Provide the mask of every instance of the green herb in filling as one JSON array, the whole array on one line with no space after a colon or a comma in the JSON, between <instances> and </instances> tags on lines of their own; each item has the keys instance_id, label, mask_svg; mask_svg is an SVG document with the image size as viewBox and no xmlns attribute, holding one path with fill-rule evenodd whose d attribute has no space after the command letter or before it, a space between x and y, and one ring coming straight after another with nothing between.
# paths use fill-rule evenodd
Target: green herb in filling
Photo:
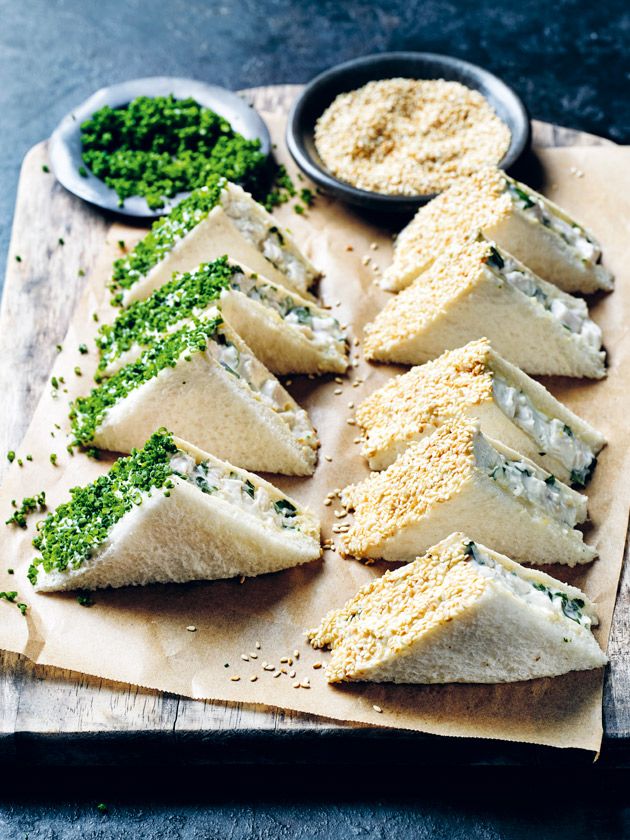
<instances>
[{"instance_id":1,"label":"green herb in filling","mask_svg":"<svg viewBox=\"0 0 630 840\"><path fill-rule=\"evenodd\" d=\"M222 323L221 317L215 317L181 329L165 337L143 353L138 360L124 367L113 376L91 391L90 396L78 398L73 404L70 415L75 439L75 443L86 446L90 444L97 428L103 420L109 408L146 382L154 378L166 367L175 367L179 359L186 351L197 352L206 349L209 338L215 335Z\"/></svg>"},{"instance_id":2,"label":"green herb in filling","mask_svg":"<svg viewBox=\"0 0 630 840\"><path fill-rule=\"evenodd\" d=\"M280 499L273 503L274 508L277 513L285 516L286 517L295 517L297 513L296 507L289 501L285 499Z\"/></svg>"},{"instance_id":3,"label":"green herb in filling","mask_svg":"<svg viewBox=\"0 0 630 840\"><path fill-rule=\"evenodd\" d=\"M582 624L582 610L585 605L584 600L578 598L574 599L569 598L567 594L557 590L553 590L541 583L533 583L535 589L546 593L552 602L556 599L560 599L562 612L568 618Z\"/></svg>"},{"instance_id":4,"label":"green herb in filling","mask_svg":"<svg viewBox=\"0 0 630 840\"><path fill-rule=\"evenodd\" d=\"M505 263L502 257L498 251L495 247L491 246L490 249L490 254L488 257L486 262L500 270L504 267Z\"/></svg>"},{"instance_id":5,"label":"green herb in filling","mask_svg":"<svg viewBox=\"0 0 630 840\"><path fill-rule=\"evenodd\" d=\"M579 469L572 469L570 475L570 481L572 485L583 487L588 483L593 474L597 464L597 459L595 456L590 463L585 468Z\"/></svg>"},{"instance_id":6,"label":"green herb in filling","mask_svg":"<svg viewBox=\"0 0 630 840\"><path fill-rule=\"evenodd\" d=\"M103 544L115 524L136 505L141 504L146 494L166 486L173 471L170 466L171 455L177 451L171 433L161 430L153 434L141 450L133 450L131 455L116 461L108 473L86 487L76 487L71 490L71 500L61 505L43 521L32 544L42 553L29 568L28 575L32 583L36 583L40 566L47 572L54 570L62 572L69 568L79 568Z\"/></svg>"},{"instance_id":7,"label":"green herb in filling","mask_svg":"<svg viewBox=\"0 0 630 840\"><path fill-rule=\"evenodd\" d=\"M205 219L212 209L219 204L221 192L225 184L225 179L213 176L206 185L195 191L170 211L169 215L155 222L150 232L127 255L116 260L110 289L116 293L113 302L120 303L122 299L122 291L131 288L139 279L147 274L173 247L183 237Z\"/></svg>"},{"instance_id":8,"label":"green herb in filling","mask_svg":"<svg viewBox=\"0 0 630 840\"><path fill-rule=\"evenodd\" d=\"M221 175L253 192L260 192L260 183L265 165L265 156L260 153L260 140L247 140L233 129L229 122L211 110L201 106L192 98L177 100L171 95L163 97L138 97L126 106L113 109L106 105L81 125L82 158L93 173L116 191L122 207L126 198L135 195L144 196L153 210L164 206L164 198L203 186L212 176Z\"/></svg>"},{"instance_id":9,"label":"green herb in filling","mask_svg":"<svg viewBox=\"0 0 630 840\"><path fill-rule=\"evenodd\" d=\"M120 314L113 324L101 326L96 341L101 356L97 371L101 371L135 345L147 346L171 326L191 316L194 310L203 308L213 300L217 299L223 289L229 288L231 279L239 269L229 265L227 257L223 257L203 265L193 272L178 275L155 291L147 300L134 302Z\"/></svg>"}]
</instances>

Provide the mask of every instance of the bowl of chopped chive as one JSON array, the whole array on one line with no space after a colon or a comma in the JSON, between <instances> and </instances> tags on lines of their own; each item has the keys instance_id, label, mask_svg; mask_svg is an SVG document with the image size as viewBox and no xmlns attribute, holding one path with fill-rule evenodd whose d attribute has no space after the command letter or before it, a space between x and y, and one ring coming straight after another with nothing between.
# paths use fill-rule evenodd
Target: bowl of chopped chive
<instances>
[{"instance_id":1,"label":"bowl of chopped chive","mask_svg":"<svg viewBox=\"0 0 630 840\"><path fill-rule=\"evenodd\" d=\"M347 203L373 211L410 214L449 186L454 180L489 164L509 169L528 146L530 138L529 116L521 100L503 81L484 69L456 58L429 53L397 52L366 56L333 67L313 79L296 99L287 122L286 143L295 162L320 189Z\"/></svg>"},{"instance_id":2,"label":"bowl of chopped chive","mask_svg":"<svg viewBox=\"0 0 630 840\"><path fill-rule=\"evenodd\" d=\"M257 197L265 195L268 187L268 162L271 145L269 133L263 119L246 100L226 89L194 80L166 77L150 77L126 82L101 89L66 116L54 131L49 144L51 166L59 182L72 193L94 205L127 216L149 219L163 215L194 188L204 185L210 176L220 174L241 185Z\"/></svg>"}]
</instances>

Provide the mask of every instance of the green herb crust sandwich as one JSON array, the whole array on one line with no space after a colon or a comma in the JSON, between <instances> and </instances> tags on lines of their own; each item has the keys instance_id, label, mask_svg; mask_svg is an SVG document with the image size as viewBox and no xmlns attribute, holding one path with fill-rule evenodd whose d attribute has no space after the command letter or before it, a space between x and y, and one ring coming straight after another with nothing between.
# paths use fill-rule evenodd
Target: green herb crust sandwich
<instances>
[{"instance_id":1,"label":"green herb crust sandwich","mask_svg":"<svg viewBox=\"0 0 630 840\"><path fill-rule=\"evenodd\" d=\"M601 289L610 290L613 286L613 277L600 263L601 247L593 235L560 208L530 188L515 181L497 168L487 166L468 178L462 179L419 210L414 218L398 237L395 246L393 264L383 274L383 286L393 292L403 289L430 267L437 255L449 248L461 237L479 230L543 278L567 292L591 293Z\"/></svg>"},{"instance_id":2,"label":"green herb crust sandwich","mask_svg":"<svg viewBox=\"0 0 630 840\"><path fill-rule=\"evenodd\" d=\"M40 592L217 579L264 574L315 560L320 556L320 526L316 518L263 479L232 466L176 438L163 429L153 434L144 447L117 461L107 473L88 486L72 488L71 498L40 523L34 545L41 553L29 569L29 579Z\"/></svg>"},{"instance_id":3,"label":"green herb crust sandwich","mask_svg":"<svg viewBox=\"0 0 630 840\"><path fill-rule=\"evenodd\" d=\"M506 683L603 667L608 660L590 631L598 622L595 606L582 591L537 570L528 569L461 533L453 533L413 562L368 583L342 607L327 614L320 626L307 634L313 647L333 649L326 673L329 682L356 681L430 684L435 683Z\"/></svg>"},{"instance_id":4,"label":"green herb crust sandwich","mask_svg":"<svg viewBox=\"0 0 630 840\"><path fill-rule=\"evenodd\" d=\"M510 555L519 561L534 564L558 563L572 566L593 561L597 551L584 543L582 534L574 527L587 519L587 499L515 451L482 435L477 421L461 421L440 428L427 438L411 445L391 466L342 491L342 503L354 513L354 521L343 538L341 553L361 559L382 559L390 561L409 561L458 527L465 529L472 537Z\"/></svg>"},{"instance_id":5,"label":"green herb crust sandwich","mask_svg":"<svg viewBox=\"0 0 630 840\"><path fill-rule=\"evenodd\" d=\"M76 399L71 412L72 427L77 444L128 453L132 448L142 446L156 427L165 426L178 435L245 469L309 476L314 470L319 442L308 416L282 387L276 378L256 358L242 340L218 314L186 326L158 341L138 358L92 390L91 395Z\"/></svg>"},{"instance_id":6,"label":"green herb crust sandwich","mask_svg":"<svg viewBox=\"0 0 630 840\"><path fill-rule=\"evenodd\" d=\"M318 276L318 272L301 252L288 232L279 226L272 216L243 189L223 178L215 177L207 185L194 191L164 217L154 223L152 229L130 253L115 262L111 287L114 294L113 302L127 306L133 300L142 299L171 278L174 272L192 271L200 264L227 254L276 283L297 292L305 293Z\"/></svg>"},{"instance_id":7,"label":"green herb crust sandwich","mask_svg":"<svg viewBox=\"0 0 630 840\"><path fill-rule=\"evenodd\" d=\"M489 340L482 338L455 350L448 351L438 358L391 380L364 400L356 409L356 420L363 433L363 453L372 469L385 469L411 443L431 434L435 429L460 417L477 417L484 433L520 452L563 480L583 487L595 468L598 454L605 444L605 438L553 397L546 388L506 361L492 349Z\"/></svg>"},{"instance_id":8,"label":"green herb crust sandwich","mask_svg":"<svg viewBox=\"0 0 630 840\"><path fill-rule=\"evenodd\" d=\"M345 372L348 366L348 344L338 321L312 302L222 257L212 262L203 264L190 273L178 274L143 301L136 301L121 312L113 324L101 326L96 343L100 354L97 378L111 375L128 363L133 361L149 346L166 333L174 331L196 317L201 317L210 307L218 306L226 319L246 341L256 356L275 374Z\"/></svg>"},{"instance_id":9,"label":"green herb crust sandwich","mask_svg":"<svg viewBox=\"0 0 630 840\"><path fill-rule=\"evenodd\" d=\"M367 358L382 361L415 364L424 362L481 336L488 336L497 351L530 374L601 378L605 376L605 354L601 348L601 329L589 318L587 306L582 299L573 297L544 281L496 245L481 237L462 241L456 249L446 254L409 288L393 298L366 328L365 352Z\"/></svg>"}]
</instances>

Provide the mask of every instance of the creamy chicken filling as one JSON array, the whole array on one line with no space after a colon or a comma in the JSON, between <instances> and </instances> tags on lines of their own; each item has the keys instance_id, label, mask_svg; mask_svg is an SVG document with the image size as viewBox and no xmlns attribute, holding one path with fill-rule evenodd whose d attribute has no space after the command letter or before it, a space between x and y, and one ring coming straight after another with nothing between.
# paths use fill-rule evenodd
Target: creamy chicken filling
<instances>
[{"instance_id":1,"label":"creamy chicken filling","mask_svg":"<svg viewBox=\"0 0 630 840\"><path fill-rule=\"evenodd\" d=\"M173 472L198 488L204 493L214 495L252 514L273 528L299 530L299 517L296 507L287 499L272 499L266 488L254 485L248 478L244 478L236 472L204 461L198 463L189 455L179 450L171 458L170 465Z\"/></svg>"},{"instance_id":2,"label":"creamy chicken filling","mask_svg":"<svg viewBox=\"0 0 630 840\"><path fill-rule=\"evenodd\" d=\"M538 477L524 461L509 460L493 449L484 454L484 469L487 475L497 483L500 487L521 500L573 528L583 519L583 503L563 485L552 474L546 479Z\"/></svg>"},{"instance_id":3,"label":"creamy chicken filling","mask_svg":"<svg viewBox=\"0 0 630 840\"><path fill-rule=\"evenodd\" d=\"M257 362L253 355L240 350L221 333L217 332L209 343L207 351L227 372L244 382L250 389L254 395L280 416L290 429L299 443L312 447L316 445L316 439L307 414L302 409L296 408L276 378L270 378Z\"/></svg>"},{"instance_id":4,"label":"creamy chicken filling","mask_svg":"<svg viewBox=\"0 0 630 840\"><path fill-rule=\"evenodd\" d=\"M524 213L552 230L562 238L564 242L576 251L580 259L586 264L595 265L601 256L601 249L598 244L592 241L583 228L574 222L568 222L555 213L543 200L528 193L515 183L507 182L507 188L516 204Z\"/></svg>"},{"instance_id":5,"label":"creamy chicken filling","mask_svg":"<svg viewBox=\"0 0 630 840\"><path fill-rule=\"evenodd\" d=\"M596 463L595 453L589 445L578 437L570 426L555 418L551 418L536 408L526 394L506 381L495 373L493 380L493 393L497 405L520 429L533 438L541 454L549 454L559 460L571 474L571 483L584 485L592 473Z\"/></svg>"},{"instance_id":6,"label":"creamy chicken filling","mask_svg":"<svg viewBox=\"0 0 630 840\"><path fill-rule=\"evenodd\" d=\"M492 558L475 543L469 542L466 551L479 573L488 578L504 585L520 599L533 607L542 610L550 615L562 615L587 629L591 629L592 619L584 611L585 602L580 598L571 598L565 593L552 587L520 577L516 572L510 571Z\"/></svg>"},{"instance_id":7,"label":"creamy chicken filling","mask_svg":"<svg viewBox=\"0 0 630 840\"><path fill-rule=\"evenodd\" d=\"M255 275L247 275L243 273L236 273L231 284L233 289L240 291L249 298L260 302L276 311L286 322L297 329L320 350L332 352L343 352L345 337L338 322L335 318L314 312L312 308L287 295L283 290L263 282Z\"/></svg>"},{"instance_id":8,"label":"creamy chicken filling","mask_svg":"<svg viewBox=\"0 0 630 840\"><path fill-rule=\"evenodd\" d=\"M583 300L560 292L549 295L536 281L535 277L507 255L503 255L493 248L489 263L496 272L510 285L529 297L534 299L566 329L573 334L577 335L595 351L601 348L602 336L601 329L589 317L587 305Z\"/></svg>"},{"instance_id":9,"label":"creamy chicken filling","mask_svg":"<svg viewBox=\"0 0 630 840\"><path fill-rule=\"evenodd\" d=\"M223 210L247 240L257 248L270 263L300 287L305 287L309 285L309 278L307 268L303 261L288 248L284 235L276 225L269 226L266 217L256 212L249 202L228 192L227 198L223 202Z\"/></svg>"}]
</instances>

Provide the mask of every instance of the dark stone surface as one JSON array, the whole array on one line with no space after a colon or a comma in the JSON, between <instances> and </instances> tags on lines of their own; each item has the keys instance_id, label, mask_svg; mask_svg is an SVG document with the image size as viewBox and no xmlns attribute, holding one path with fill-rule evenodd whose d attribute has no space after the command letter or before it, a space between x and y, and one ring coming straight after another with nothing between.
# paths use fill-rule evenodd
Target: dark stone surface
<instances>
[{"instance_id":1,"label":"dark stone surface","mask_svg":"<svg viewBox=\"0 0 630 840\"><path fill-rule=\"evenodd\" d=\"M408 49L448 53L481 64L511 84L523 98L534 117L605 135L620 143L630 143L629 51L630 9L627 0L526 0L502 2L495 0L400 0L396 2L356 0L307 2L290 0L35 0L0 0L0 266L5 262L20 161L30 146L48 136L61 117L100 86L144 75L184 75L234 88L286 82L303 82L335 63L371 52Z\"/></svg>"},{"instance_id":2,"label":"dark stone surface","mask_svg":"<svg viewBox=\"0 0 630 840\"><path fill-rule=\"evenodd\" d=\"M513 2L436 0L368 3L359 0L308 2L285 0L170 0L0 0L0 263L4 266L20 161L30 146L47 136L66 111L98 87L136 76L163 74L190 76L235 88L285 82L302 82L339 61L376 51L411 49L448 53L479 63L506 79L524 99L534 117L601 134L621 143L630 143L629 53L630 11L627 0L524 0ZM149 771L38 771L6 774L0 793L0 837L4 840L44 840L148 838L295 838L445 838L467 840L529 837L613 840L630 836L627 774L581 770L577 776L562 770L471 768L450 773L388 769L382 775L372 766L339 771L241 768L165 768ZM110 806L107 815L96 811L98 801Z\"/></svg>"}]
</instances>

